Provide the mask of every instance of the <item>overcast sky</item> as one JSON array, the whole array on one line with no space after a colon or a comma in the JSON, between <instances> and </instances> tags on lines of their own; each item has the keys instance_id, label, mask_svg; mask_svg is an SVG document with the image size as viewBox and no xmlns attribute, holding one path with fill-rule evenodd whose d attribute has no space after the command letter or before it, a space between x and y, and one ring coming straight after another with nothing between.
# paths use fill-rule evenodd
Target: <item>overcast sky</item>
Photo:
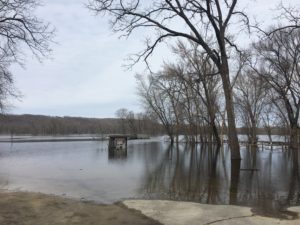
<instances>
[{"instance_id":1,"label":"overcast sky","mask_svg":"<svg viewBox=\"0 0 300 225\"><path fill-rule=\"evenodd\" d=\"M106 18L95 17L84 5L88 0L44 0L44 6L39 8L36 13L40 18L51 23L56 28L56 35L55 40L57 44L52 45L53 52L51 58L46 60L41 64L32 57L27 57L25 69L18 66L13 66L12 71L15 78L16 86L23 96L21 101L12 101L14 106L8 113L21 114L38 114L58 116L109 117L114 117L115 111L120 108L127 108L137 112L142 110L136 95L136 86L134 76L136 72L142 72L144 67L142 63L134 67L132 71L126 71L122 65L126 64L125 58L131 53L135 53L142 48L142 35L136 35L128 39L119 39L117 35L111 32ZM272 19L271 13L275 7L274 1L268 0L259 0L255 1L242 1L248 4L248 10L258 15L259 19L267 21ZM158 50L152 60L153 64L158 66L160 62L168 57L169 50L165 47ZM286 4L299 4L297 0L285 0Z\"/></svg>"}]
</instances>

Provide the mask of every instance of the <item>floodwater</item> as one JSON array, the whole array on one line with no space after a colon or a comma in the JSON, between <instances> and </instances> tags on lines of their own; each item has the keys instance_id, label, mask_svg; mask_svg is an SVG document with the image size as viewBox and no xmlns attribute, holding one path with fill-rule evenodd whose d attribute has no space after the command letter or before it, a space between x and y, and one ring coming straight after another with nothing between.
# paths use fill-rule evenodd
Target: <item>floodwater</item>
<instances>
[{"instance_id":1,"label":"floodwater","mask_svg":"<svg viewBox=\"0 0 300 225\"><path fill-rule=\"evenodd\" d=\"M298 152L294 152L280 148L262 150L242 148L242 160L240 165L230 165L230 153L226 147L218 150L212 146L204 145L199 145L193 148L184 144L171 147L160 139L151 139L149 140L129 141L127 154L121 154L113 155L108 153L107 142L103 141L23 143L0 143L0 188L6 190L29 191L60 195L68 197L105 203L109 203L132 198L190 201L211 204L231 204L252 207L253 210L266 215L277 215L277 211L284 211L287 207L300 205L300 183L299 156Z\"/></svg>"}]
</instances>

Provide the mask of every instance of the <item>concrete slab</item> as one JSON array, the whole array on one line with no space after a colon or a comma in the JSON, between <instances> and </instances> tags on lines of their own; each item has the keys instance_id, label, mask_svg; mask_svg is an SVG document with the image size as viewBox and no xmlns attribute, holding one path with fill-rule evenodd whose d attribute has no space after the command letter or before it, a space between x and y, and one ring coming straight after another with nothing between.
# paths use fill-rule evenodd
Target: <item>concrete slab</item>
<instances>
[{"instance_id":1,"label":"concrete slab","mask_svg":"<svg viewBox=\"0 0 300 225\"><path fill-rule=\"evenodd\" d=\"M289 211L295 212L296 219L290 220L284 220L256 215L247 207L243 207L227 205L210 205L187 202L166 201L156 200L127 200L123 202L128 208L130 208L141 211L141 213L166 225L208 225L212 224L223 225L236 225L240 224L253 225L272 225L276 224L289 225L300 225L300 207L294 207L289 209Z\"/></svg>"}]
</instances>

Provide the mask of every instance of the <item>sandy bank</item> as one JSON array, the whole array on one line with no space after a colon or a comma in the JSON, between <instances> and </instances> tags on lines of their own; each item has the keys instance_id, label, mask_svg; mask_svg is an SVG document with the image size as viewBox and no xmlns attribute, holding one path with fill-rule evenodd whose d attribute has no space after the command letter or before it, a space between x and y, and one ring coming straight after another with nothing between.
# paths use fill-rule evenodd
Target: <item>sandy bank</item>
<instances>
[{"instance_id":1,"label":"sandy bank","mask_svg":"<svg viewBox=\"0 0 300 225\"><path fill-rule=\"evenodd\" d=\"M117 225L121 224L154 225L159 223L151 219L132 209L128 209L120 204L108 205L101 205L92 203L88 203L67 199L60 197L46 195L42 194L14 192L15 193L0 193L0 224L3 225Z\"/></svg>"}]
</instances>

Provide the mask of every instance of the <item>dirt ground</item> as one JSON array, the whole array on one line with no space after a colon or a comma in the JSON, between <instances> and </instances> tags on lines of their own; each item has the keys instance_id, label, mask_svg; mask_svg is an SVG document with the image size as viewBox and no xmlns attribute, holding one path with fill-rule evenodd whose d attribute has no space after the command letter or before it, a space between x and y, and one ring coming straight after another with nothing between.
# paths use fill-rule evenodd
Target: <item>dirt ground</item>
<instances>
[{"instance_id":1,"label":"dirt ground","mask_svg":"<svg viewBox=\"0 0 300 225\"><path fill-rule=\"evenodd\" d=\"M160 223L153 220L132 209L126 208L123 204L101 205L93 203L82 202L55 196L33 193L13 192L15 193L0 193L0 225L110 225L125 224L132 225L158 225Z\"/></svg>"}]
</instances>

